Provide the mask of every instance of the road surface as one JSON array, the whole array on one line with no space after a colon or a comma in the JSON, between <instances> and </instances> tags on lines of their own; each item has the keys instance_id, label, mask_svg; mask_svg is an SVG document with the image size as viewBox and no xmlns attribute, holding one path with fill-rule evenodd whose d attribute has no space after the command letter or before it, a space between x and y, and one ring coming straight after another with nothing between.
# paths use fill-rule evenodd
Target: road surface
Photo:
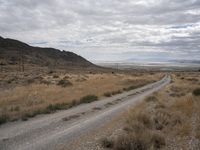
<instances>
[{"instance_id":1,"label":"road surface","mask_svg":"<svg viewBox=\"0 0 200 150\"><path fill-rule=\"evenodd\" d=\"M104 124L108 122L114 117L120 113L126 110L140 100L154 92L160 89L164 86L170 83L171 77L166 75L163 79L154 83L146 85L146 86L108 98L88 104L83 104L68 110L60 111L53 114L45 115L41 115L31 119L27 121L20 121L8 123L0 126L0 150L54 150L59 147L66 146L78 137L98 128Z\"/></svg>"}]
</instances>

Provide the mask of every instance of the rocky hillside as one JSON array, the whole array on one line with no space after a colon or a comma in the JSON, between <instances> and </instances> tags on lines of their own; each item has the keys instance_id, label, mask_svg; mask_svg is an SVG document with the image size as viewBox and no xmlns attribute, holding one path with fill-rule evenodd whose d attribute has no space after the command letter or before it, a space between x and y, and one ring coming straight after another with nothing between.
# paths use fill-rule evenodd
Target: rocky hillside
<instances>
[{"instance_id":1,"label":"rocky hillside","mask_svg":"<svg viewBox=\"0 0 200 150\"><path fill-rule=\"evenodd\" d=\"M6 65L16 65L23 62L25 64L40 66L47 66L62 67L90 67L96 66L82 57L72 52L62 51L52 48L48 48L34 47L22 42L13 39L9 39L0 37L0 63Z\"/></svg>"}]
</instances>

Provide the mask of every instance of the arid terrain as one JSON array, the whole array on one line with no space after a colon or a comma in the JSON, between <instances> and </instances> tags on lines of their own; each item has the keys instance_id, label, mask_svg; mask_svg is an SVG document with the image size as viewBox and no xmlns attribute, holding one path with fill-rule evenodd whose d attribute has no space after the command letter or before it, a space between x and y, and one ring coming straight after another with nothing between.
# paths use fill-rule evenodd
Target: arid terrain
<instances>
[{"instance_id":1,"label":"arid terrain","mask_svg":"<svg viewBox=\"0 0 200 150\"><path fill-rule=\"evenodd\" d=\"M0 150L200 150L200 0L87 0L0 0Z\"/></svg>"},{"instance_id":2,"label":"arid terrain","mask_svg":"<svg viewBox=\"0 0 200 150\"><path fill-rule=\"evenodd\" d=\"M78 140L78 142L73 142L75 143L70 146L74 149L79 149L83 150L90 149L97 149L132 150L139 149L144 150L153 149L174 150L178 150L182 149L187 150L196 150L200 149L200 137L199 130L200 118L200 113L199 109L200 105L199 98L200 100L200 74L197 72L179 72L177 73L170 73L172 78L171 83L160 90L145 98L137 103L137 105L134 105L125 112L122 113L116 117L109 123L106 124L101 128L93 133L83 137Z\"/></svg>"},{"instance_id":3,"label":"arid terrain","mask_svg":"<svg viewBox=\"0 0 200 150\"><path fill-rule=\"evenodd\" d=\"M123 112L133 104L135 104L140 100L146 96L160 89L171 82L171 77L166 75L158 81L151 83L139 88L128 90L123 93L116 95L112 97L104 98L98 101L92 102L84 98L84 100L87 100L87 104L82 104L67 110L60 111L53 114L46 115L42 115L32 118L27 121L21 121L5 124L0 127L1 138L0 139L0 145L3 149L10 150L14 149L19 150L27 150L25 149L37 150L39 149L44 150L48 149L51 150L63 148L67 147L73 149L70 145L72 142L77 140L81 135L85 135L90 132L96 130L103 125L110 121L110 119L114 117L121 112Z\"/></svg>"},{"instance_id":4,"label":"arid terrain","mask_svg":"<svg viewBox=\"0 0 200 150\"><path fill-rule=\"evenodd\" d=\"M176 67L172 70L168 69L148 67L124 68L116 67L118 68L100 67L73 53L69 52L60 51L56 49L33 47L16 40L0 38L0 63L1 67L0 74L0 148L7 150L28 150L48 149L51 150L59 149L70 150L104 150L108 149L119 150L151 150L160 149L167 150L182 149L195 150L200 149L200 109L199 111L200 104L199 100L200 92L200 74L198 68L178 68L175 73Z\"/></svg>"},{"instance_id":5,"label":"arid terrain","mask_svg":"<svg viewBox=\"0 0 200 150\"><path fill-rule=\"evenodd\" d=\"M0 124L12 121L22 120L25 121L40 114L49 114L57 111L71 108L82 103L88 103L99 100L103 97L108 97L143 86L149 83L159 80L165 74L157 72L135 71L125 71L97 66L82 57L70 52L66 52L51 48L46 48L34 47L20 41L0 37L0 91Z\"/></svg>"},{"instance_id":6,"label":"arid terrain","mask_svg":"<svg viewBox=\"0 0 200 150\"><path fill-rule=\"evenodd\" d=\"M85 103L80 99L87 96L91 97L91 101L99 99L103 97L108 97L136 88L155 81L161 78L164 75L161 73L122 73L91 73L93 72L85 73L75 73L55 72L41 73L39 74L29 73L10 74L6 72L0 74L1 83L0 102L0 117L1 123L20 119L25 120L38 114L48 114L60 109L67 109L80 103Z\"/></svg>"}]
</instances>

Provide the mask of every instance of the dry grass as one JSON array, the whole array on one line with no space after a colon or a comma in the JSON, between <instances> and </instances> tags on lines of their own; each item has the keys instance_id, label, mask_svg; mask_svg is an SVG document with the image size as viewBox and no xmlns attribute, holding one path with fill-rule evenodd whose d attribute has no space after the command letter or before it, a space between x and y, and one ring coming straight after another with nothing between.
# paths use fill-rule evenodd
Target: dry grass
<instances>
[{"instance_id":1,"label":"dry grass","mask_svg":"<svg viewBox=\"0 0 200 150\"><path fill-rule=\"evenodd\" d=\"M197 112L199 115L198 114L199 118L197 122L198 126L197 127L196 134L196 138L200 140L200 109L198 109L197 108ZM196 100L197 106L199 108L200 108L200 103L199 99Z\"/></svg>"},{"instance_id":2,"label":"dry grass","mask_svg":"<svg viewBox=\"0 0 200 150\"><path fill-rule=\"evenodd\" d=\"M113 149L116 150L142 150L157 149L162 148L165 144L165 140L163 136L159 133L147 131L146 132L144 128L143 132L137 133L139 132L133 133L125 134L121 136L118 137L114 143Z\"/></svg>"},{"instance_id":3,"label":"dry grass","mask_svg":"<svg viewBox=\"0 0 200 150\"><path fill-rule=\"evenodd\" d=\"M0 74L0 78L2 83L0 95L0 116L7 116L6 121L16 120L25 116L31 116L33 117L38 114L45 113L50 113L48 108L51 104L55 108L67 108L77 104L77 102L83 97L89 95L94 95L99 98L103 97L105 92L111 92L111 95L119 94L126 88L133 86L138 87L143 85L154 81L161 78L162 74L158 73L157 74L139 73L134 74L116 73L115 74L109 73L82 73L84 74L62 73L51 72L43 74L33 75L27 73L21 74L15 74L9 75ZM11 81L8 85L7 81Z\"/></svg>"},{"instance_id":4,"label":"dry grass","mask_svg":"<svg viewBox=\"0 0 200 150\"><path fill-rule=\"evenodd\" d=\"M195 89L199 89L199 83L200 77L198 72L190 73L186 73L188 72L182 74L176 73L171 74L173 78L173 82L167 86L163 89L155 93L148 97L143 101L139 103L132 109L125 113L126 121L124 129L124 134L116 136L113 140L113 149L118 150L126 150L139 149L143 150L150 149L159 149L165 146L165 144L171 144L166 142L167 138L171 138L179 137L179 139L186 137L190 137L192 129L192 123L191 119L194 112L197 113L197 116L200 117L200 102L198 94L194 94ZM197 126L196 134L196 138L200 139L200 120L197 120L196 124Z\"/></svg>"}]
</instances>

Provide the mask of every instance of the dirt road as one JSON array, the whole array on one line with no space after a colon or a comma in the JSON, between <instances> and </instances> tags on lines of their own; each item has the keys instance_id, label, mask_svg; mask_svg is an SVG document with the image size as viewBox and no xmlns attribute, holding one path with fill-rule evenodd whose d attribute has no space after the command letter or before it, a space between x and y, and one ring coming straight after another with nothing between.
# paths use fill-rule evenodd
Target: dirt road
<instances>
[{"instance_id":1,"label":"dirt road","mask_svg":"<svg viewBox=\"0 0 200 150\"><path fill-rule=\"evenodd\" d=\"M5 124L0 127L0 150L53 150L63 146L67 145L81 135L85 134L91 131L96 129L107 122L118 114L122 112L127 109L138 101L142 99L146 96L158 90L170 82L171 78L169 76L165 76L162 80L131 91L127 92L108 98L88 104L83 104L68 110L58 112L53 114L45 115L41 115L24 122L22 121L14 122Z\"/></svg>"}]
</instances>

